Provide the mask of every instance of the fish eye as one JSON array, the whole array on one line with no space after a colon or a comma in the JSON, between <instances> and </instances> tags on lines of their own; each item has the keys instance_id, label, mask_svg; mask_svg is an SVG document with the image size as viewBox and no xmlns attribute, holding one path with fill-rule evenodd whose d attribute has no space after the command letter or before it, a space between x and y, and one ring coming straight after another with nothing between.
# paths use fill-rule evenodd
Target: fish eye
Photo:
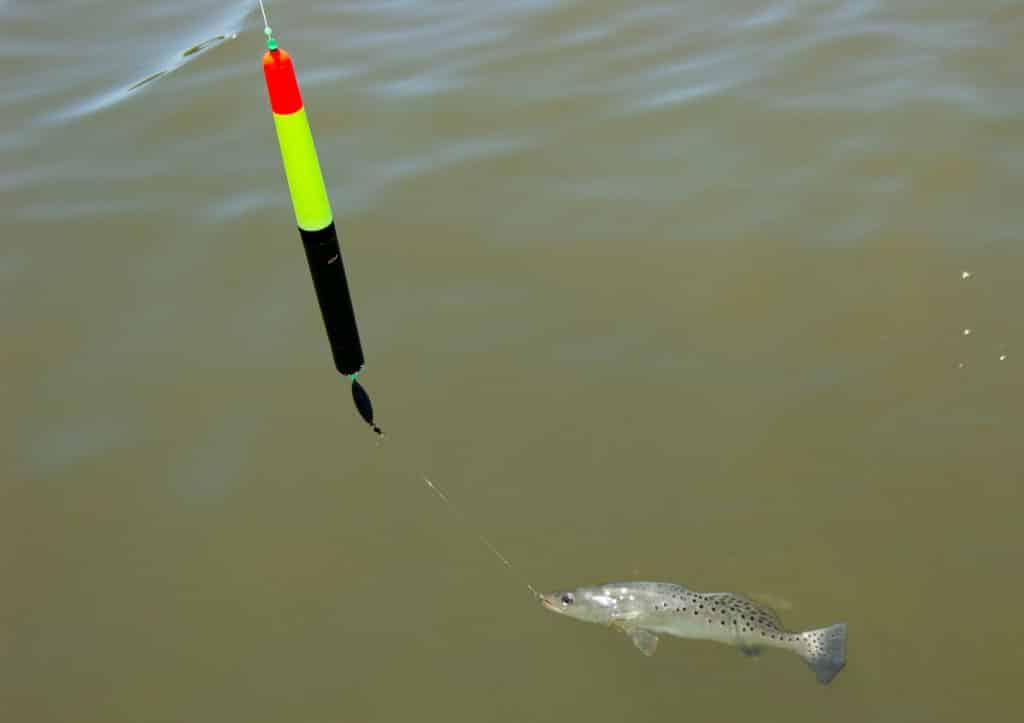
<instances>
[{"instance_id":1,"label":"fish eye","mask_svg":"<svg viewBox=\"0 0 1024 723\"><path fill-rule=\"evenodd\" d=\"M563 605L568 605L574 603L574 596L570 593L566 593L561 596L561 601Z\"/></svg>"}]
</instances>

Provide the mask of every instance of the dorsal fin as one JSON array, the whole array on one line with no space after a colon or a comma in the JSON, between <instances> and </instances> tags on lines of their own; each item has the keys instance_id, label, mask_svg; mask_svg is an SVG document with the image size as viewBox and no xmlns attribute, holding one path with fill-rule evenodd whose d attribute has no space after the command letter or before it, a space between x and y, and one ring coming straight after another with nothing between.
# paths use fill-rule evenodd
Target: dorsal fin
<instances>
[{"instance_id":1,"label":"dorsal fin","mask_svg":"<svg viewBox=\"0 0 1024 723\"><path fill-rule=\"evenodd\" d=\"M789 611L793 609L793 604L780 596L769 593L748 593L748 597L761 606L775 612L777 616L780 611Z\"/></svg>"}]
</instances>

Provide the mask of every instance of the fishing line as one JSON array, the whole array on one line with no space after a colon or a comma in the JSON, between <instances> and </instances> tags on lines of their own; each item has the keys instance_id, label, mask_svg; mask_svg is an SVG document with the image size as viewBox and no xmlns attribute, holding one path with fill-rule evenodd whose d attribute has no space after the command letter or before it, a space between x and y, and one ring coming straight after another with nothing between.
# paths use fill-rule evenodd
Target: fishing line
<instances>
[{"instance_id":1,"label":"fishing line","mask_svg":"<svg viewBox=\"0 0 1024 723\"><path fill-rule=\"evenodd\" d=\"M473 531L477 538L509 571L519 577L533 596L539 599L540 595L530 582L523 577L514 569L510 560L498 550L490 540L481 534ZM468 528L469 524L468 520L458 507L454 505L444 492L439 489L428 477L422 476L423 480L428 486L445 504L454 516L458 519Z\"/></svg>"},{"instance_id":2,"label":"fishing line","mask_svg":"<svg viewBox=\"0 0 1024 723\"><path fill-rule=\"evenodd\" d=\"M266 12L264 5L263 0L259 0L259 5L263 19L265 30L269 30L269 24Z\"/></svg>"},{"instance_id":3,"label":"fishing line","mask_svg":"<svg viewBox=\"0 0 1024 723\"><path fill-rule=\"evenodd\" d=\"M409 475L421 479L431 491L446 507L451 515L461 524L468 534L474 537L513 575L526 587L535 598L539 599L541 595L537 590L500 550L493 544L489 538L479 532L478 527L471 522L469 518L436 483L423 473L414 473L410 472ZM382 445L383 437L378 437L378 447Z\"/></svg>"}]
</instances>

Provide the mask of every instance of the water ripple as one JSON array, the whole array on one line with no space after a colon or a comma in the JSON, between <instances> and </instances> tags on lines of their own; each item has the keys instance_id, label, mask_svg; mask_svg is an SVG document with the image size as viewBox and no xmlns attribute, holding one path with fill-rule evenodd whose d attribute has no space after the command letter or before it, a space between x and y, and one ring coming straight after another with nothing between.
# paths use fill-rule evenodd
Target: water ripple
<instances>
[{"instance_id":1,"label":"water ripple","mask_svg":"<svg viewBox=\"0 0 1024 723\"><path fill-rule=\"evenodd\" d=\"M245 18L253 13L253 3L242 0L237 0L234 4L222 9L218 16L203 18L198 27L173 35L181 45L170 51L163 51L161 59L153 63L153 69L138 76L133 80L126 80L107 85L56 110L44 113L39 122L47 126L61 125L111 108L126 100L136 91L172 73L214 48L237 37ZM134 47L137 55L130 64L115 56L106 58L108 75L125 77L127 68L138 67L138 57L150 57L153 45L168 46L166 39L155 42L144 34L139 34L133 39L126 39L122 47ZM161 12L160 8L142 8L136 12L148 14L148 22L168 22L167 12ZM189 23L195 23L195 16L190 15L185 18ZM101 44L96 49L102 58L103 48ZM90 69L95 71L100 65Z\"/></svg>"}]
</instances>

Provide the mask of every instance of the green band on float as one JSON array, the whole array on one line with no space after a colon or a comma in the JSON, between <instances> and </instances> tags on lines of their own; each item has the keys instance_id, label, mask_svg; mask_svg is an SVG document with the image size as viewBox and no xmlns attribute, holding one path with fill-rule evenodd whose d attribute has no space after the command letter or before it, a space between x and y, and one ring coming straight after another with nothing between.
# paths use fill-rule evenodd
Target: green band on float
<instances>
[{"instance_id":1,"label":"green band on float","mask_svg":"<svg viewBox=\"0 0 1024 723\"><path fill-rule=\"evenodd\" d=\"M288 186L292 200L297 224L300 229L311 231L322 230L332 223L333 217L314 143L304 107L296 112L288 115L273 114Z\"/></svg>"}]
</instances>

